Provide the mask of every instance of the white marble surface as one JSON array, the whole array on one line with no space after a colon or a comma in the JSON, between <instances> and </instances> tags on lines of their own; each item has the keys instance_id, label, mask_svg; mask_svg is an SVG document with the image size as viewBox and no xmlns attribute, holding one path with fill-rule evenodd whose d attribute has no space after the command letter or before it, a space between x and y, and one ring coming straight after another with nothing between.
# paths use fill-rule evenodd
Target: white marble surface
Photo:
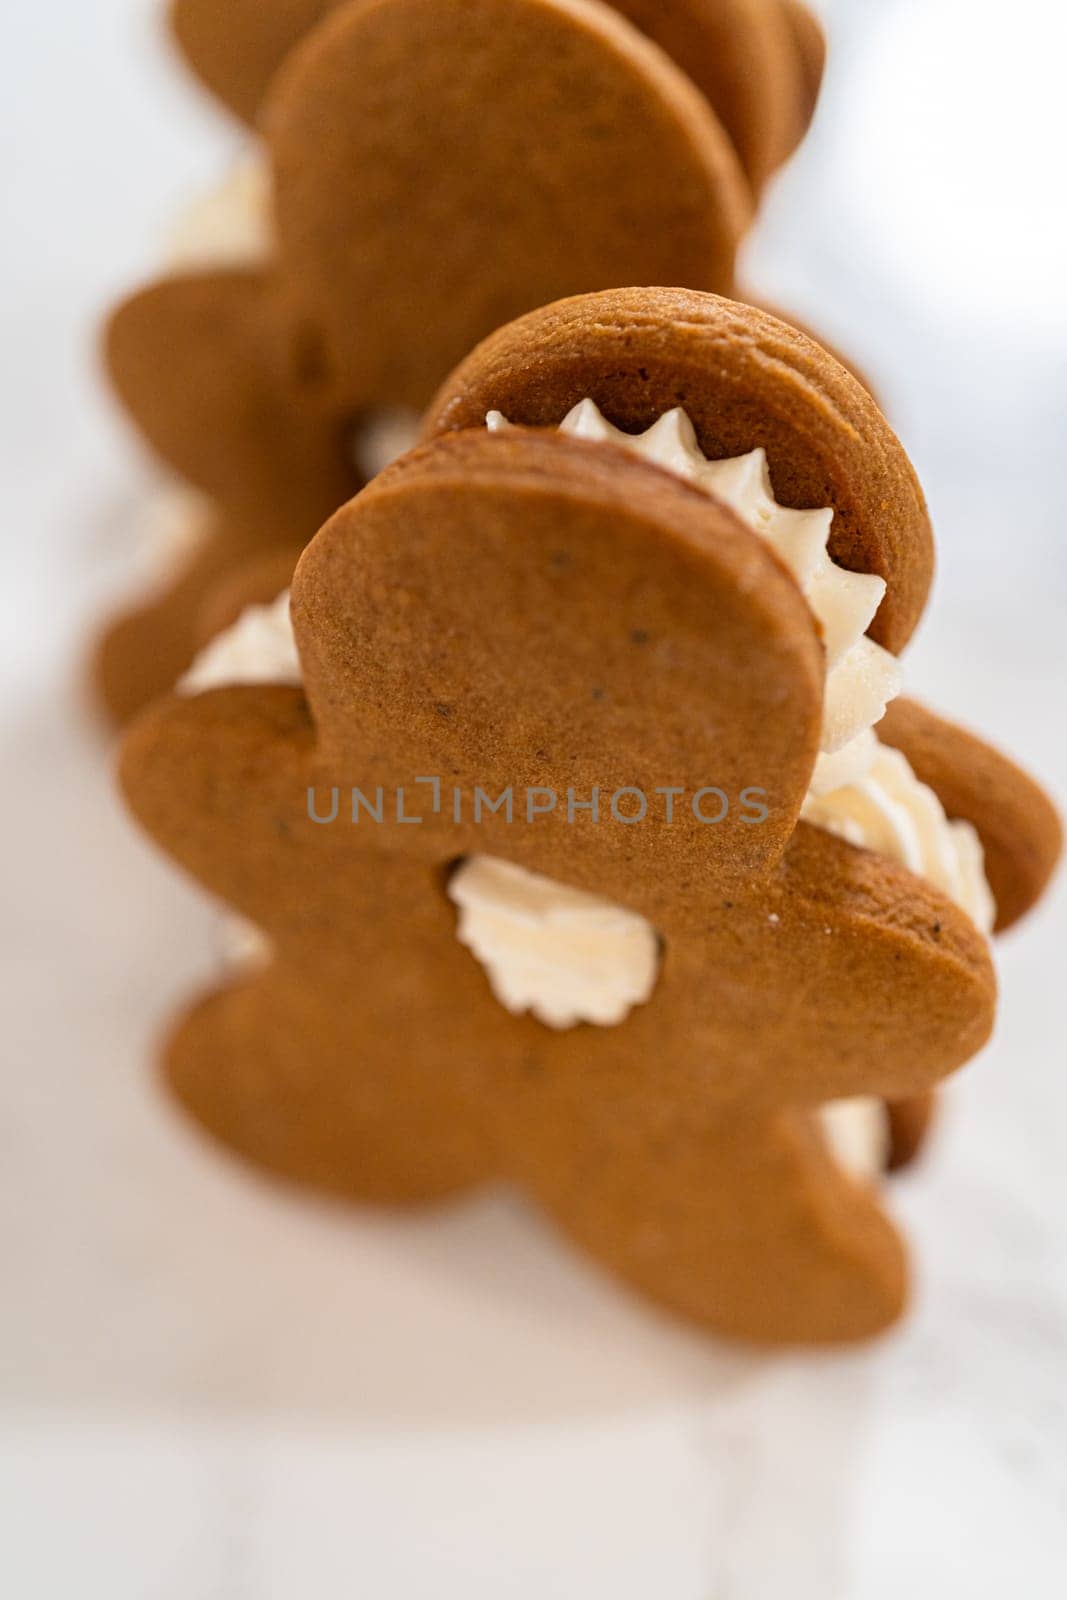
<instances>
[{"instance_id":1,"label":"white marble surface","mask_svg":"<svg viewBox=\"0 0 1067 1600\"><path fill-rule=\"evenodd\" d=\"M291 1600L338 1595L645 1600L879 1600L1059 1595L1067 1562L1067 1171L1064 1164L1063 891L1001 948L1002 1012L996 1041L953 1087L931 1161L891 1197L919 1256L914 1316L880 1346L844 1356L756 1358L703 1343L635 1306L575 1262L516 1200L489 1196L423 1220L382 1220L296 1199L248 1178L198 1142L158 1095L149 1064L160 1021L212 967L212 914L126 829L109 784L109 753L75 688L89 622L128 580L126 542L138 464L94 385L88 346L94 310L145 267L173 204L219 167L226 136L164 67L144 0L58 0L10 20L3 115L17 137L0 177L14 229L3 258L5 586L13 607L0 658L5 830L0 1167L0 1583L17 1600ZM1058 7L1016 0L1010 33L991 6L950 0L841 0L837 65L817 137L775 197L752 259L752 278L855 350L877 380L927 483L941 542L941 579L909 673L926 696L1007 743L1065 794L1063 617L1067 608L1062 432L1067 396L1062 284L1067 273L1054 141L1062 94L1045 93L1064 44Z\"/></svg>"}]
</instances>

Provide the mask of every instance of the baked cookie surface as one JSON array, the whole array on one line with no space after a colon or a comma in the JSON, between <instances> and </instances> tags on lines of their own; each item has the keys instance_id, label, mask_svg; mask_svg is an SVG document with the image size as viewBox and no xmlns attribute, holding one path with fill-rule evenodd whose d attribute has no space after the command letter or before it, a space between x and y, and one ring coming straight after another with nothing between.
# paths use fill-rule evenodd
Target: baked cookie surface
<instances>
[{"instance_id":1,"label":"baked cookie surface","mask_svg":"<svg viewBox=\"0 0 1067 1600\"><path fill-rule=\"evenodd\" d=\"M799 0L613 0L613 8L660 48L682 69L706 98L730 137L749 181L756 192L803 135L814 111L823 67L818 52L823 38L817 21ZM244 121L255 124L274 78L294 49L330 13L353 0L230 0L222 7L217 0L172 0L170 15L174 39L198 78ZM448 0L438 8L447 16Z\"/></svg>"},{"instance_id":2,"label":"baked cookie surface","mask_svg":"<svg viewBox=\"0 0 1067 1600\"><path fill-rule=\"evenodd\" d=\"M613 424L629 434L645 429L674 407L684 407L707 458L735 457L760 446L765 450L777 500L791 507L832 506L834 514L829 553L844 568L881 574L888 588L870 635L895 653L905 645L924 607L933 571L933 541L924 496L905 453L866 389L815 342L764 311L713 296L679 289L636 288L575 297L532 313L486 339L445 382L426 414L425 435L480 426L491 409L501 411L513 424L555 428L578 402L589 397Z\"/></svg>"},{"instance_id":3,"label":"baked cookie surface","mask_svg":"<svg viewBox=\"0 0 1067 1600\"><path fill-rule=\"evenodd\" d=\"M374 0L337 11L291 55L274 83L263 122L273 161L280 249L295 290L322 333L339 390L350 404L424 404L445 372L485 333L531 306L611 284L678 281L707 286L732 284L735 251L752 209L736 154L720 123L690 80L612 9L580 0L472 0L444 8L433 0Z\"/></svg>"},{"instance_id":4,"label":"baked cookie surface","mask_svg":"<svg viewBox=\"0 0 1067 1600\"><path fill-rule=\"evenodd\" d=\"M222 1140L273 1171L357 1198L419 1201L497 1175L516 1177L601 1262L662 1303L719 1331L765 1342L869 1337L899 1314L907 1287L902 1245L873 1194L835 1166L810 1117L824 1100L861 1093L899 1099L922 1092L980 1047L991 1025L994 986L985 940L950 899L893 863L797 820L818 740L821 645L803 595L776 559L728 508L643 462L556 434L478 429L440 437L389 469L328 524L300 559L292 610L305 688L229 687L163 703L132 730L123 759L124 788L138 818L180 863L270 936L270 963L205 999L172 1034L166 1069L183 1103ZM482 851L618 899L658 929L663 956L656 992L618 1027L554 1031L503 1009L457 937L445 887L455 861ZM706 827L691 809L632 828L550 810L531 824L425 807L418 827L314 822L305 796L387 791L434 773L463 793L509 784L589 798L590 786L696 785L709 769L726 792L743 777L770 785L767 822Z\"/></svg>"}]
</instances>

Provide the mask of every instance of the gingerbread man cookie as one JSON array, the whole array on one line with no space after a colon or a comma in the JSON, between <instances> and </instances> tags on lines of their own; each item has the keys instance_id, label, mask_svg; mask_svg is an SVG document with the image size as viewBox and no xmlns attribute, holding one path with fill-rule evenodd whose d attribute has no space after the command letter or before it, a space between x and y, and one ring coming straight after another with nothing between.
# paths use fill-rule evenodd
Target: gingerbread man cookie
<instances>
[{"instance_id":1,"label":"gingerbread man cookie","mask_svg":"<svg viewBox=\"0 0 1067 1600\"><path fill-rule=\"evenodd\" d=\"M773 375L777 361L804 362L833 408L841 395L831 362L795 329L745 308L733 324L715 307L700 339L692 340L678 328L702 317L701 297L624 295L605 297L596 329L589 328L589 301L566 304L536 313L489 339L452 375L431 409L428 428L455 426L495 408L538 426L564 416L579 395L598 394L627 429L637 429L683 397L688 405L687 373L692 360L706 368L725 344L741 339L747 347L745 383L760 392L769 411L759 436L768 438L774 412L787 400ZM952 817L971 819L978 831L995 911L995 930L1004 931L1035 903L1053 871L1062 844L1059 819L1041 789L996 751L911 701L891 697L877 733L882 744L902 750L920 781L931 788ZM732 393L739 363L736 350L716 380L704 371L699 385L712 410L697 425L719 455L743 449L750 434L718 431L738 424ZM919 617L932 573L932 541L917 524L912 544L925 553L914 565L913 602L901 627L884 600L870 632L899 652ZM915 1156L932 1120L933 1098L929 1095L889 1106L890 1166L903 1166ZM961 869L945 870L941 838L915 841L916 819L907 819L903 832L883 827L878 842L915 870L930 872L948 889ZM846 567L858 564L889 575L883 558L858 558L846 546L849 512L837 501L830 550ZM838 816L820 817L845 829L857 820L840 814L843 804L867 813L871 802L844 791L833 800ZM813 480L783 486L789 504L819 498L818 467L812 460ZM866 472L884 452L860 434L853 443ZM875 770L874 809L891 813L896 799ZM613 393L612 386L640 397L636 409ZM875 838L869 815L864 816L867 843ZM891 596L895 602L905 591L894 581ZM814 816L820 801L812 795L807 813ZM843 445L834 443L841 465ZM536 395L529 380L536 369ZM870 403L868 423L878 410Z\"/></svg>"},{"instance_id":2,"label":"gingerbread man cookie","mask_svg":"<svg viewBox=\"0 0 1067 1600\"><path fill-rule=\"evenodd\" d=\"M672 58L706 97L733 142L749 182L756 192L801 140L815 110L825 62L825 42L819 22L800 0L612 0L613 7ZM172 0L170 15L174 37L192 70L240 119L255 125L275 75L293 50L327 15L349 0L227 0Z\"/></svg>"},{"instance_id":3,"label":"gingerbread man cookie","mask_svg":"<svg viewBox=\"0 0 1067 1600\"><path fill-rule=\"evenodd\" d=\"M115 389L143 437L167 467L202 497L191 510L189 547L167 583L110 628L99 650L97 676L108 708L121 720L172 684L204 638L219 590L242 565L274 554L292 565L308 537L383 459L382 429L418 412L455 361L502 321L565 293L629 282L678 282L727 291L732 285L735 251L753 210L741 156L751 169L762 130L795 115L798 69L781 67L784 16L764 0L612 8L583 0L355 0L342 7L180 7L178 28L207 79L227 77L214 45L229 40L243 72L271 62L262 114L266 168L241 168L227 190L198 209L177 245L172 273L118 307L107 333L107 363ZM718 73L715 103L732 107L729 133L703 93Z\"/></svg>"},{"instance_id":4,"label":"gingerbread man cookie","mask_svg":"<svg viewBox=\"0 0 1067 1600\"><path fill-rule=\"evenodd\" d=\"M167 1045L166 1075L188 1110L220 1140L270 1171L359 1200L425 1202L490 1179L518 1180L574 1239L636 1289L712 1329L755 1341L839 1341L873 1335L900 1312L908 1283L902 1242L856 1167L871 1163L870 1138L852 1119L831 1138L825 1107L919 1096L982 1046L994 1015L994 980L983 928L993 919L975 828L949 819L899 755L872 735L930 579L930 535L920 489L902 450L863 389L806 339L748 307L681 291L628 291L565 302L505 330L467 361L431 408L430 442L388 469L328 523L300 559L291 600L244 620L126 740L122 782L135 815L177 861L260 931L255 958L181 1020ZM1019 848L1028 861L1052 855L1044 800ZM878 834L855 796L893 796L898 827ZM992 753L1001 795L1029 782ZM1005 834L1004 883L1022 885Z\"/></svg>"}]
</instances>

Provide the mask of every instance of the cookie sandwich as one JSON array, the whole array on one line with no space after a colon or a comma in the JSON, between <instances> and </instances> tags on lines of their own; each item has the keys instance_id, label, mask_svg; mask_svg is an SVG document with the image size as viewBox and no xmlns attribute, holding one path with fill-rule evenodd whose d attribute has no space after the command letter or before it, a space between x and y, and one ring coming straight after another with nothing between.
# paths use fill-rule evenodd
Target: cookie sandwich
<instances>
[{"instance_id":1,"label":"cookie sandwich","mask_svg":"<svg viewBox=\"0 0 1067 1600\"><path fill-rule=\"evenodd\" d=\"M637 1292L712 1331L758 1342L835 1342L871 1337L901 1314L909 1284L904 1243L882 1204L886 1104L912 1103L981 1048L992 1026L996 992L988 936L1000 902L1015 916L1039 894L1059 847L1056 817L1038 788L999 754L915 707L883 743L876 733L929 584L933 543L922 493L902 448L864 389L809 339L754 309L697 292L637 289L576 298L522 319L481 345L447 382L430 409L425 443L388 468L324 526L300 559L289 598L247 613L127 735L121 777L132 812L168 854L242 920L243 949L225 979L177 1020L165 1049L165 1077L188 1113L225 1146L273 1174L362 1202L423 1204L490 1181L517 1182L575 1243ZM948 759L950 812L907 759L930 735Z\"/></svg>"},{"instance_id":2,"label":"cookie sandwich","mask_svg":"<svg viewBox=\"0 0 1067 1600\"><path fill-rule=\"evenodd\" d=\"M140 435L175 480L145 532L161 555L157 587L108 628L97 653L96 676L105 703L120 721L175 681L211 628L232 575L266 564L290 577L297 554L327 516L413 439L418 415L449 370L477 341L513 316L566 294L629 282L676 282L730 292L738 245L752 218L756 187L810 115L811 72L778 0L607 6L595 0L351 0L343 6L220 5L178 6L175 27L199 73L258 123L259 151L183 222L166 275L121 304L108 323L105 358L114 388Z\"/></svg>"}]
</instances>

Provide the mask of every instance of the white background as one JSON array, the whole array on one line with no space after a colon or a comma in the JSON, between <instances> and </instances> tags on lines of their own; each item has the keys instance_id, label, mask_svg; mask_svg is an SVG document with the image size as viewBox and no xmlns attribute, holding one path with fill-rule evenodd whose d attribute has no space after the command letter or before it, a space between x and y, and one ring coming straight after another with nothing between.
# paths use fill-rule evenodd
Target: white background
<instances>
[{"instance_id":1,"label":"white background","mask_svg":"<svg viewBox=\"0 0 1067 1600\"><path fill-rule=\"evenodd\" d=\"M1060 1595L1067 1558L1067 1281L1062 891L1001 947L1002 1007L997 1040L951 1090L939 1138L924 1171L893 1186L892 1205L915 1241L920 1276L914 1316L883 1344L854 1354L760 1358L709 1345L645 1312L574 1261L512 1197L489 1197L413 1222L351 1214L263 1186L204 1147L158 1095L150 1064L159 1023L214 963L211 913L125 826L110 788L108 745L78 686L90 627L131 580L134 506L146 470L103 396L93 365L93 320L114 294L147 273L174 207L222 169L233 135L167 62L146 0L55 0L10 9L3 52L2 473L6 629L0 658L5 862L0 1160L0 1587L17 1600L301 1600L338 1595L534 1600L879 1600ZM871 372L927 486L940 541L940 580L908 673L926 699L987 731L1065 794L1067 236L1062 213L1064 9L1054 0L842 0L832 9L836 54L816 133L775 194L751 252L748 280L840 340Z\"/></svg>"}]
</instances>

